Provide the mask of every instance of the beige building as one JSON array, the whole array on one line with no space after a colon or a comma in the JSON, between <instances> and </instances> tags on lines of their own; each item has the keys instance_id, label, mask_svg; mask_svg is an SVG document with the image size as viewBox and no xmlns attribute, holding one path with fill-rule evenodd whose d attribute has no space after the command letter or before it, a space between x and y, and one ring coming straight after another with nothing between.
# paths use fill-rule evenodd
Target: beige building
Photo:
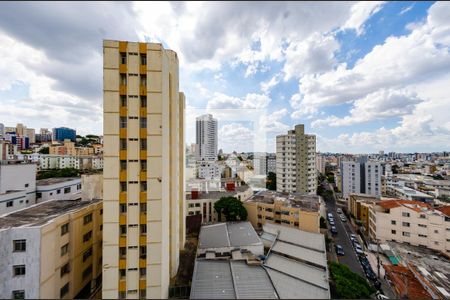
<instances>
[{"instance_id":1,"label":"beige building","mask_svg":"<svg viewBox=\"0 0 450 300\"><path fill-rule=\"evenodd\" d=\"M104 255L102 297L112 299L167 298L170 279L176 275L179 262L179 250L184 247L185 234L184 151L184 115L185 103L184 94L179 92L178 73L178 58L176 52L162 48L162 44L128 42L105 40L103 44L104 60L103 68L104 108L104 171L103 175L104 207Z\"/></svg>"},{"instance_id":2,"label":"beige building","mask_svg":"<svg viewBox=\"0 0 450 300\"><path fill-rule=\"evenodd\" d=\"M2 253L0 261L0 298L5 299L9 298L51 299L72 299L76 297L83 298L88 298L91 292L101 283L102 265L102 202L98 200L92 201L52 200L3 216L0 220L0 243L2 247ZM78 295L85 288L86 293Z\"/></svg>"},{"instance_id":3,"label":"beige building","mask_svg":"<svg viewBox=\"0 0 450 300\"><path fill-rule=\"evenodd\" d=\"M368 235L369 224L369 220L370 212L373 206L381 201L380 199L373 197L360 195L350 194L348 203L348 207L349 211L356 219L361 221L365 229L364 233Z\"/></svg>"},{"instance_id":4,"label":"beige building","mask_svg":"<svg viewBox=\"0 0 450 300\"><path fill-rule=\"evenodd\" d=\"M65 139L63 145L58 144L54 145L50 145L49 150L49 154L52 155L60 155L79 156L84 156L93 155L94 153L94 148L92 147L75 147L75 143L73 142L69 139Z\"/></svg>"},{"instance_id":5,"label":"beige building","mask_svg":"<svg viewBox=\"0 0 450 300\"><path fill-rule=\"evenodd\" d=\"M276 164L277 186L277 191L295 193L294 192L315 194L317 189L316 153L316 139L315 135L309 135L304 133L304 124L295 125L295 130L289 130L287 135L280 135L276 137Z\"/></svg>"},{"instance_id":6,"label":"beige building","mask_svg":"<svg viewBox=\"0 0 450 300\"><path fill-rule=\"evenodd\" d=\"M373 241L378 239L382 242L389 241L394 241L404 243L408 243L415 246L421 246L443 252L448 255L450 252L450 216L446 215L450 213L446 208L440 209L434 209L429 205L422 202L410 200L382 200L370 210L369 223L369 235Z\"/></svg>"},{"instance_id":7,"label":"beige building","mask_svg":"<svg viewBox=\"0 0 450 300\"><path fill-rule=\"evenodd\" d=\"M320 219L323 209L322 201L320 196L303 194L291 194L272 191L262 191L243 201L248 214L248 219L255 228L261 228L265 223L279 224L314 233L320 233Z\"/></svg>"}]
</instances>

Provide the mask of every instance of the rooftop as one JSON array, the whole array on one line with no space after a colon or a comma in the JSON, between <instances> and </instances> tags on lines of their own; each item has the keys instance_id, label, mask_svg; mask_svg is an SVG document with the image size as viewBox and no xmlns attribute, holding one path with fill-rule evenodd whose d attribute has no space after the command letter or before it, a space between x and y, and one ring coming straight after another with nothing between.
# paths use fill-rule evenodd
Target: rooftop
<instances>
[{"instance_id":1,"label":"rooftop","mask_svg":"<svg viewBox=\"0 0 450 300\"><path fill-rule=\"evenodd\" d=\"M433 196L426 194L411 188L404 186L396 184L391 186L390 187L403 193L407 195L416 196L433 199Z\"/></svg>"},{"instance_id":2,"label":"rooftop","mask_svg":"<svg viewBox=\"0 0 450 300\"><path fill-rule=\"evenodd\" d=\"M249 189L250 187L246 185L242 185L244 186L236 186L234 191L229 191L225 190L221 191L211 191L207 192L199 191L198 193L198 197L197 199L219 199L222 197L226 197L233 196L237 194L245 191ZM190 193L187 193L186 198L188 200L196 200L196 199L192 199L192 193L188 192Z\"/></svg>"},{"instance_id":3,"label":"rooftop","mask_svg":"<svg viewBox=\"0 0 450 300\"><path fill-rule=\"evenodd\" d=\"M81 180L81 178L79 177L60 177L56 178L51 178L36 180L36 186L46 186L60 183L65 182L73 181L77 180Z\"/></svg>"},{"instance_id":4,"label":"rooftop","mask_svg":"<svg viewBox=\"0 0 450 300\"><path fill-rule=\"evenodd\" d=\"M234 247L253 245L262 245L262 243L249 221L245 222L228 222L202 226L200 231L199 240L199 249L215 248Z\"/></svg>"},{"instance_id":5,"label":"rooftop","mask_svg":"<svg viewBox=\"0 0 450 300\"><path fill-rule=\"evenodd\" d=\"M403 298L403 293L407 293L407 299L432 299L431 295L426 291L418 279L414 275L412 271L408 268L404 266L384 265L386 272L393 284L400 293L399 298Z\"/></svg>"},{"instance_id":6,"label":"rooftop","mask_svg":"<svg viewBox=\"0 0 450 300\"><path fill-rule=\"evenodd\" d=\"M318 211L320 203L320 196L316 195L303 194L297 193L290 193L280 192L269 190L264 190L257 193L244 201L245 202L255 202L269 204L274 204L275 201L279 201L283 202L283 206L288 207L301 208L299 209L310 211Z\"/></svg>"},{"instance_id":7,"label":"rooftop","mask_svg":"<svg viewBox=\"0 0 450 300\"><path fill-rule=\"evenodd\" d=\"M423 202L411 200L402 200L398 199L396 200L384 200L379 202L378 205L385 209L391 209L402 206L406 207L413 210L417 212L421 212L423 208L424 209L427 210L432 208L429 204Z\"/></svg>"},{"instance_id":8,"label":"rooftop","mask_svg":"<svg viewBox=\"0 0 450 300\"><path fill-rule=\"evenodd\" d=\"M48 201L5 215L0 218L0 229L4 229L16 227L25 227L40 226L65 213L83 208L93 203L99 202L100 200L87 201L75 200L51 200L53 201Z\"/></svg>"}]
</instances>

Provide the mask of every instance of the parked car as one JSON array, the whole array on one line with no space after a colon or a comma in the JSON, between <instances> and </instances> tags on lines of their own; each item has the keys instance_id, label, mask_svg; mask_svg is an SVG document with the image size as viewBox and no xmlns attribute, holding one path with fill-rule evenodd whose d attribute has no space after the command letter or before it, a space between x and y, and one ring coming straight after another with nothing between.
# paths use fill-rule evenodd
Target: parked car
<instances>
[{"instance_id":1,"label":"parked car","mask_svg":"<svg viewBox=\"0 0 450 300\"><path fill-rule=\"evenodd\" d=\"M336 254L342 256L346 255L344 254L344 250L342 246L341 245L337 245L335 246L336 252Z\"/></svg>"},{"instance_id":2,"label":"parked car","mask_svg":"<svg viewBox=\"0 0 450 300\"><path fill-rule=\"evenodd\" d=\"M341 213L340 218L342 222L346 222L347 221L346 217L342 214Z\"/></svg>"},{"instance_id":3,"label":"parked car","mask_svg":"<svg viewBox=\"0 0 450 300\"><path fill-rule=\"evenodd\" d=\"M376 293L376 298L379 300L389 299L389 297L388 297L383 294L379 292Z\"/></svg>"},{"instance_id":4,"label":"parked car","mask_svg":"<svg viewBox=\"0 0 450 300\"><path fill-rule=\"evenodd\" d=\"M332 213L328 213L327 215L328 219L331 218L333 218L333 214Z\"/></svg>"},{"instance_id":5,"label":"parked car","mask_svg":"<svg viewBox=\"0 0 450 300\"><path fill-rule=\"evenodd\" d=\"M368 257L362 256L360 256L360 260L361 264L363 267L366 266L370 266L370 264L367 258Z\"/></svg>"},{"instance_id":6,"label":"parked car","mask_svg":"<svg viewBox=\"0 0 450 300\"><path fill-rule=\"evenodd\" d=\"M334 226L335 224L334 219L330 219L329 221L330 225Z\"/></svg>"},{"instance_id":7,"label":"parked car","mask_svg":"<svg viewBox=\"0 0 450 300\"><path fill-rule=\"evenodd\" d=\"M337 213L342 214L342 209L341 208L337 208Z\"/></svg>"},{"instance_id":8,"label":"parked car","mask_svg":"<svg viewBox=\"0 0 450 300\"><path fill-rule=\"evenodd\" d=\"M334 226L332 226L331 229L332 234L337 234L338 233L336 227Z\"/></svg>"},{"instance_id":9,"label":"parked car","mask_svg":"<svg viewBox=\"0 0 450 300\"><path fill-rule=\"evenodd\" d=\"M362 247L358 244L356 245L355 246L355 252L359 255L363 255L364 253Z\"/></svg>"}]
</instances>

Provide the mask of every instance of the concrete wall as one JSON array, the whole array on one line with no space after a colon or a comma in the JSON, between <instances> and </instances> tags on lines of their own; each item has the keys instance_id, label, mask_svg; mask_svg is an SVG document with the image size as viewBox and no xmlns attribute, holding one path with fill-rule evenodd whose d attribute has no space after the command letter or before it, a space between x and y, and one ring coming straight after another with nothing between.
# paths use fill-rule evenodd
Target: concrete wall
<instances>
[{"instance_id":1,"label":"concrete wall","mask_svg":"<svg viewBox=\"0 0 450 300\"><path fill-rule=\"evenodd\" d=\"M50 200L72 200L81 199L81 179L76 178L72 180L53 184L45 185L38 185L36 189L36 193L41 193L41 198L36 198L36 202L39 203ZM66 187L70 189L70 192L66 193L65 192Z\"/></svg>"},{"instance_id":2,"label":"concrete wall","mask_svg":"<svg viewBox=\"0 0 450 300\"><path fill-rule=\"evenodd\" d=\"M104 199L103 198L103 174L94 174L90 175L82 175L81 178L81 182L82 186L81 195L82 200Z\"/></svg>"}]
</instances>

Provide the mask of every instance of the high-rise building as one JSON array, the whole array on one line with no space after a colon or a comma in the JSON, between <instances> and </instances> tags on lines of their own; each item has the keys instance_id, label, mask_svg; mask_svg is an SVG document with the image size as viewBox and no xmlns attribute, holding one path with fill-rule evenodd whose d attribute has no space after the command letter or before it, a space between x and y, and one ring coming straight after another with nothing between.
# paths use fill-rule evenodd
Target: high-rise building
<instances>
[{"instance_id":1,"label":"high-rise building","mask_svg":"<svg viewBox=\"0 0 450 300\"><path fill-rule=\"evenodd\" d=\"M64 141L65 139L69 139L73 142L77 141L76 140L76 130L69 128L64 127L61 127L57 128L53 128L53 141Z\"/></svg>"},{"instance_id":2,"label":"high-rise building","mask_svg":"<svg viewBox=\"0 0 450 300\"><path fill-rule=\"evenodd\" d=\"M5 132L5 127L3 123L0 123L0 137L4 137L3 136Z\"/></svg>"},{"instance_id":3,"label":"high-rise building","mask_svg":"<svg viewBox=\"0 0 450 300\"><path fill-rule=\"evenodd\" d=\"M20 137L25 136L26 130L26 125L25 127L22 123L18 123L16 127L16 134L20 136Z\"/></svg>"},{"instance_id":4,"label":"high-rise building","mask_svg":"<svg viewBox=\"0 0 450 300\"><path fill-rule=\"evenodd\" d=\"M196 118L196 143L198 147L197 151L199 160L216 160L218 151L218 132L217 119L213 118L212 114L206 114Z\"/></svg>"},{"instance_id":5,"label":"high-rise building","mask_svg":"<svg viewBox=\"0 0 450 300\"><path fill-rule=\"evenodd\" d=\"M325 157L319 153L317 153L316 156L316 165L317 171L323 174L325 174L325 170L326 162Z\"/></svg>"},{"instance_id":6,"label":"high-rise building","mask_svg":"<svg viewBox=\"0 0 450 300\"><path fill-rule=\"evenodd\" d=\"M184 141L184 119L185 101L184 94L179 92L178 59L176 52L166 49L159 43L143 43L105 40L103 44L104 62L103 68L104 130L104 170L103 174L104 206L104 228L102 297L111 299L168 298L169 281L176 275L179 262L179 250L184 247L185 232Z\"/></svg>"},{"instance_id":7,"label":"high-rise building","mask_svg":"<svg viewBox=\"0 0 450 300\"><path fill-rule=\"evenodd\" d=\"M382 168L380 163L367 161L367 157L361 157L358 162L348 161L341 162L340 168L341 180L341 187L343 198L347 200L349 199L350 194L367 195L365 196L380 197L381 195L381 182Z\"/></svg>"},{"instance_id":8,"label":"high-rise building","mask_svg":"<svg viewBox=\"0 0 450 300\"><path fill-rule=\"evenodd\" d=\"M29 143L34 144L36 142L35 137L35 129L31 128L27 128L25 131L26 134L24 135L27 136L29 139Z\"/></svg>"},{"instance_id":9,"label":"high-rise building","mask_svg":"<svg viewBox=\"0 0 450 300\"><path fill-rule=\"evenodd\" d=\"M277 185L277 191L282 192L291 192L308 193L312 194L316 193L317 185L317 176L315 163L316 149L316 139L315 135L305 134L303 124L295 125L295 130L289 130L286 135L280 135L276 137L277 144L276 147L276 157L277 167L276 171Z\"/></svg>"}]
</instances>

